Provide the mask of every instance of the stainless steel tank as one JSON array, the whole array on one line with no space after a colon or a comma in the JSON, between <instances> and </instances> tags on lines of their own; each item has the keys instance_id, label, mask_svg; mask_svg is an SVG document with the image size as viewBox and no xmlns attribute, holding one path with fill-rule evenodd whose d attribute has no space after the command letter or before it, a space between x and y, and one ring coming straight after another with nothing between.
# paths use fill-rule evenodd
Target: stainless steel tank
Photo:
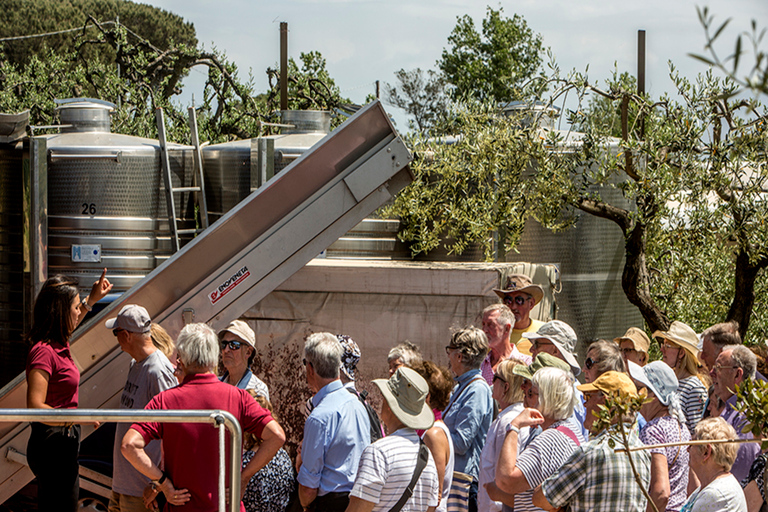
<instances>
[{"instance_id":1,"label":"stainless steel tank","mask_svg":"<svg viewBox=\"0 0 768 512\"><path fill-rule=\"evenodd\" d=\"M48 203L48 274L62 273L79 278L83 287L89 287L105 266L108 270L115 293L127 290L172 254L166 199L158 141L110 133L110 116L113 106L107 103L91 100L66 100L58 106L63 127L62 133L45 136L47 145ZM168 143L168 150L174 187L191 186L193 171L193 151L191 147ZM181 217L179 227L194 227L194 209L189 200L189 193L176 193L177 215Z\"/></svg>"},{"instance_id":2,"label":"stainless steel tank","mask_svg":"<svg viewBox=\"0 0 768 512\"><path fill-rule=\"evenodd\" d=\"M214 222L232 208L273 175L284 168L325 137L330 131L330 111L282 111L282 123L291 126L283 128L283 133L279 135L242 140L206 146L202 150L206 195L210 221ZM269 171L263 174L259 159L261 154L273 154L273 161L268 164Z\"/></svg>"}]
</instances>

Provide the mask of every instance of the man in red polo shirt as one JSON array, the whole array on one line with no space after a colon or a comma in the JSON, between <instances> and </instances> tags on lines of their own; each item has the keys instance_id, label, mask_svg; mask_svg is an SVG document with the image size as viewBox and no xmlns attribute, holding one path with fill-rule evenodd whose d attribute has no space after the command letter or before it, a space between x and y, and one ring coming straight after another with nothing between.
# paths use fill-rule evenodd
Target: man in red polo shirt
<instances>
[{"instance_id":1,"label":"man in red polo shirt","mask_svg":"<svg viewBox=\"0 0 768 512\"><path fill-rule=\"evenodd\" d=\"M134 423L122 439L121 451L128 461L140 472L152 480L167 499L166 511L173 505L186 512L209 512L218 508L218 431L210 425L197 423ZM285 434L280 425L245 391L219 381L214 372L219 360L219 348L217 334L205 324L189 324L182 329L177 341L178 361L181 372L181 385L156 395L148 404L146 409L163 410L185 409L198 410L225 410L233 414L241 424L243 431L253 433L262 440L259 450L241 473L241 482L245 483L273 457L285 441ZM163 439L165 471L157 467L144 452L145 444L154 439Z\"/></svg>"}]
</instances>

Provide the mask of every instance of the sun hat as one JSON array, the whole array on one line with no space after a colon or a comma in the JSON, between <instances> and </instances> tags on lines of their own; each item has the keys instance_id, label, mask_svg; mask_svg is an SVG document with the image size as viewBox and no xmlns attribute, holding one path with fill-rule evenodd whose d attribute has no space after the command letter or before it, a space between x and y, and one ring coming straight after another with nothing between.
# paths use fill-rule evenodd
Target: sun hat
<instances>
[{"instance_id":1,"label":"sun hat","mask_svg":"<svg viewBox=\"0 0 768 512\"><path fill-rule=\"evenodd\" d=\"M146 309L138 305L130 304L123 307L120 311L117 317L109 319L105 322L107 329L122 329L134 333L146 333L150 332L151 324L151 319Z\"/></svg>"},{"instance_id":2,"label":"sun hat","mask_svg":"<svg viewBox=\"0 0 768 512\"><path fill-rule=\"evenodd\" d=\"M677 392L679 385L678 380L673 370L665 363L661 361L654 361L642 367L629 360L628 368L630 376L647 387L663 405L669 405L672 396Z\"/></svg>"},{"instance_id":3,"label":"sun hat","mask_svg":"<svg viewBox=\"0 0 768 512\"><path fill-rule=\"evenodd\" d=\"M343 349L340 369L348 379L354 381L356 374L356 368L361 356L361 352L358 345L356 343L352 338L346 335L337 335L336 336Z\"/></svg>"},{"instance_id":4,"label":"sun hat","mask_svg":"<svg viewBox=\"0 0 768 512\"><path fill-rule=\"evenodd\" d=\"M668 331L663 331L659 330L654 332L652 336L657 339L659 338L668 340L679 346L691 354L697 365L699 365L698 354L698 348L699 338L696 332L689 326L683 322L673 321Z\"/></svg>"},{"instance_id":5,"label":"sun hat","mask_svg":"<svg viewBox=\"0 0 768 512\"><path fill-rule=\"evenodd\" d=\"M431 428L434 422L434 414L426 403L426 398L429 391L429 387L425 379L415 371L406 367L399 367L390 379L376 379L372 381L380 390L393 413L406 427L423 430Z\"/></svg>"},{"instance_id":6,"label":"sun hat","mask_svg":"<svg viewBox=\"0 0 768 512\"><path fill-rule=\"evenodd\" d=\"M538 304L543 297L544 293L542 287L536 284L532 284L532 280L528 276L520 274L512 274L507 277L503 288L493 290L502 300L506 296L504 295L515 292L522 292L530 294L534 300L534 304Z\"/></svg>"},{"instance_id":7,"label":"sun hat","mask_svg":"<svg viewBox=\"0 0 768 512\"><path fill-rule=\"evenodd\" d=\"M637 396L637 388L630 378L626 373L613 371L609 371L604 373L592 382L576 386L581 392L600 391L606 394L611 394L622 393Z\"/></svg>"},{"instance_id":8,"label":"sun hat","mask_svg":"<svg viewBox=\"0 0 768 512\"><path fill-rule=\"evenodd\" d=\"M623 341L630 341L633 345L634 349L647 355L650 347L650 340L646 334L642 329L634 327L630 327L623 336L614 338L614 341L619 344Z\"/></svg>"},{"instance_id":9,"label":"sun hat","mask_svg":"<svg viewBox=\"0 0 768 512\"><path fill-rule=\"evenodd\" d=\"M218 332L218 336L220 340L226 332L230 332L246 343L255 350L255 334L254 332L247 323L241 320L234 320L225 328Z\"/></svg>"},{"instance_id":10,"label":"sun hat","mask_svg":"<svg viewBox=\"0 0 768 512\"><path fill-rule=\"evenodd\" d=\"M533 340L543 338L553 343L565 360L570 366L573 374L578 375L581 370L574 354L577 337L575 331L565 322L558 320L554 320L544 324L535 332L530 332L522 333L522 337Z\"/></svg>"},{"instance_id":11,"label":"sun hat","mask_svg":"<svg viewBox=\"0 0 768 512\"><path fill-rule=\"evenodd\" d=\"M512 372L517 375L524 377L526 379L531 380L536 372L541 369L547 367L554 367L559 368L567 372L571 371L570 365L564 361L548 353L539 353L530 365L519 364L513 367Z\"/></svg>"}]
</instances>

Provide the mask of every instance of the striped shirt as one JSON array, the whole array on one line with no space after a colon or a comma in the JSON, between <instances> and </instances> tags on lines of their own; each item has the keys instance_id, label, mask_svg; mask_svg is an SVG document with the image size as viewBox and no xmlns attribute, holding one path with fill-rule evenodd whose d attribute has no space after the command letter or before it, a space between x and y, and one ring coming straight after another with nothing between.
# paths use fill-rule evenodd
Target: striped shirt
<instances>
[{"instance_id":1,"label":"striped shirt","mask_svg":"<svg viewBox=\"0 0 768 512\"><path fill-rule=\"evenodd\" d=\"M612 437L616 446L623 446L619 433L611 435L604 431L596 437L575 450L571 457L553 474L546 479L541 485L542 492L549 503L556 507L562 507L569 503L572 512L644 512L646 508L646 499L636 482L626 453L616 453L608 441ZM646 489L650 483L650 456L645 450L632 453L633 462ZM631 447L642 446L635 429L625 424L625 428L630 428L629 443Z\"/></svg>"},{"instance_id":2,"label":"striped shirt","mask_svg":"<svg viewBox=\"0 0 768 512\"><path fill-rule=\"evenodd\" d=\"M402 428L366 447L361 457L355 482L350 495L375 504L372 512L388 511L399 501L413 476L420 446L419 438L414 429ZM437 505L439 497L439 483L435 463L430 452L429 460L414 488L412 497L403 506L401 512L420 512Z\"/></svg>"},{"instance_id":3,"label":"striped shirt","mask_svg":"<svg viewBox=\"0 0 768 512\"><path fill-rule=\"evenodd\" d=\"M707 389L697 376L690 376L679 381L679 386L678 391L687 426L690 434L693 435L696 424L701 420L703 415L705 402L707 401L708 395Z\"/></svg>"},{"instance_id":4,"label":"striped shirt","mask_svg":"<svg viewBox=\"0 0 768 512\"><path fill-rule=\"evenodd\" d=\"M585 440L581 434L580 430L565 420L554 423L534 439L519 456L515 466L520 469L531 488L521 493L516 494L514 498L514 512L540 511L540 508L533 506L532 501L533 490L560 467ZM579 441L579 445L565 433L557 428L569 429Z\"/></svg>"}]
</instances>

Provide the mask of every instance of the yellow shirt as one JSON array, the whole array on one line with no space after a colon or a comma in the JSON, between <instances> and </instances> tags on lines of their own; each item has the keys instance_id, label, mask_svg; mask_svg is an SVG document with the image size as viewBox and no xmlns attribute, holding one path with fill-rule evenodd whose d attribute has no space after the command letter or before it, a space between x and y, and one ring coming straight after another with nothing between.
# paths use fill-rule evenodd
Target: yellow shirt
<instances>
[{"instance_id":1,"label":"yellow shirt","mask_svg":"<svg viewBox=\"0 0 768 512\"><path fill-rule=\"evenodd\" d=\"M531 323L527 328L521 329L513 329L510 338L510 342L514 344L518 349L522 353L529 356L531 355L531 342L526 338L522 337L522 333L535 332L545 323L531 318Z\"/></svg>"}]
</instances>

